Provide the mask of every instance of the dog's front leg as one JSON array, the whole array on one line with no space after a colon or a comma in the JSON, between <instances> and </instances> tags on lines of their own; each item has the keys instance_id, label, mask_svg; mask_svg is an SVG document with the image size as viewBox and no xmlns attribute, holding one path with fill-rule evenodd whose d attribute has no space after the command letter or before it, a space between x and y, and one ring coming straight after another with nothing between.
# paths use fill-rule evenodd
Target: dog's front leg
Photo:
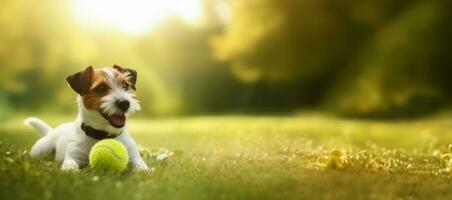
<instances>
[{"instance_id":1,"label":"dog's front leg","mask_svg":"<svg viewBox=\"0 0 452 200\"><path fill-rule=\"evenodd\" d=\"M81 165L81 161L86 157L87 160L87 158L84 153L80 147L81 146L79 143L73 142L69 142L66 147L64 159L61 168L63 170L74 170L76 171L80 169Z\"/></svg>"},{"instance_id":2,"label":"dog's front leg","mask_svg":"<svg viewBox=\"0 0 452 200\"><path fill-rule=\"evenodd\" d=\"M133 139L128 133L124 133L119 136L118 139L120 141L125 145L128 151L129 157L129 163L133 169L133 170L138 171L145 171L149 170L148 166L140 156L138 147L136 143Z\"/></svg>"},{"instance_id":3,"label":"dog's front leg","mask_svg":"<svg viewBox=\"0 0 452 200\"><path fill-rule=\"evenodd\" d=\"M139 153L139 150L137 146L135 145L131 145L133 146L127 146L128 151L130 160L130 163L134 171L145 171L149 170L149 169L147 165L142 158Z\"/></svg>"},{"instance_id":4,"label":"dog's front leg","mask_svg":"<svg viewBox=\"0 0 452 200\"><path fill-rule=\"evenodd\" d=\"M149 169L147 165L144 161L140 156L138 153L136 157L135 155L135 158L131 160L131 164L134 170L137 171L145 171L149 170Z\"/></svg>"},{"instance_id":5,"label":"dog's front leg","mask_svg":"<svg viewBox=\"0 0 452 200\"><path fill-rule=\"evenodd\" d=\"M67 171L75 171L79 170L80 166L79 165L74 159L66 157L63 162L61 168L62 170Z\"/></svg>"}]
</instances>

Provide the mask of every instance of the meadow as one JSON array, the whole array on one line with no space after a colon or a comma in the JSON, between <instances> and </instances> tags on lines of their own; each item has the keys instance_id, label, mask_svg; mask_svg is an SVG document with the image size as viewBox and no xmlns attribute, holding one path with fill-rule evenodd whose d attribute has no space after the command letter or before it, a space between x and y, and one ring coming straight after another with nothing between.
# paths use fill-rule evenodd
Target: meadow
<instances>
[{"instance_id":1,"label":"meadow","mask_svg":"<svg viewBox=\"0 0 452 200\"><path fill-rule=\"evenodd\" d=\"M184 199L405 199L452 199L452 122L450 114L441 114L420 119L384 121L343 119L323 114L312 113L295 116L256 117L248 116L192 117L164 119L132 119L129 124L132 134L142 148L141 154L152 168L152 172L136 173L129 171L117 174L99 173L86 168L78 172L63 172L59 170L59 164L52 161L42 161L32 160L29 155L29 150L34 141L40 136L35 131L23 125L20 117L4 120L0 128L0 199ZM50 117L42 117L53 126L65 121L71 121L70 117Z\"/></svg>"}]
</instances>

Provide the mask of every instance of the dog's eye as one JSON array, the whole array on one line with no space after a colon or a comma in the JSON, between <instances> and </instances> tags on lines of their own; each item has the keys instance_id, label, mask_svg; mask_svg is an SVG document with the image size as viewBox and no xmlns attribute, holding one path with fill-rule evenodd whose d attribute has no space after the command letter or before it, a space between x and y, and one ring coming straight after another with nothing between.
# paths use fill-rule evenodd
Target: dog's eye
<instances>
[{"instance_id":1,"label":"dog's eye","mask_svg":"<svg viewBox=\"0 0 452 200\"><path fill-rule=\"evenodd\" d=\"M124 84L123 83L121 87L126 90L130 89L129 88L129 85L125 83Z\"/></svg>"},{"instance_id":2,"label":"dog's eye","mask_svg":"<svg viewBox=\"0 0 452 200\"><path fill-rule=\"evenodd\" d=\"M107 92L109 88L107 88L109 87L103 84L100 85L95 88L95 90L96 92L102 94Z\"/></svg>"}]
</instances>

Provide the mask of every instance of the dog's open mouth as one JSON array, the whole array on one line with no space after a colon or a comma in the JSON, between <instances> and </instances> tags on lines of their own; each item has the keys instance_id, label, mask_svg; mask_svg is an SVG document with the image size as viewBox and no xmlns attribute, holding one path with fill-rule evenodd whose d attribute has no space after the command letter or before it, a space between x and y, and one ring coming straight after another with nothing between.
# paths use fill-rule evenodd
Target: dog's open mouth
<instances>
[{"instance_id":1,"label":"dog's open mouth","mask_svg":"<svg viewBox=\"0 0 452 200\"><path fill-rule=\"evenodd\" d=\"M109 116L103 113L102 114L102 115L112 126L117 128L121 128L125 125L126 119L125 115L123 114L117 114Z\"/></svg>"}]
</instances>

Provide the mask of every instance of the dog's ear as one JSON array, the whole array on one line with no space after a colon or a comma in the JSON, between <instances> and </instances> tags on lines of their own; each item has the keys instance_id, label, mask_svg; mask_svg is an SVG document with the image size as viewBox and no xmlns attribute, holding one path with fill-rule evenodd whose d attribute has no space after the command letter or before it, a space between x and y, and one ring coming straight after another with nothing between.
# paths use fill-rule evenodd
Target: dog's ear
<instances>
[{"instance_id":1,"label":"dog's ear","mask_svg":"<svg viewBox=\"0 0 452 200\"><path fill-rule=\"evenodd\" d=\"M72 89L80 95L82 96L89 90L90 86L90 81L94 71L92 66L87 67L84 71L82 71L68 76L66 79Z\"/></svg>"},{"instance_id":2,"label":"dog's ear","mask_svg":"<svg viewBox=\"0 0 452 200\"><path fill-rule=\"evenodd\" d=\"M137 73L135 70L127 68L124 68L117 65L115 65L112 67L121 73L128 73L128 75L127 75L131 84L131 88L134 90L136 90Z\"/></svg>"}]
</instances>

